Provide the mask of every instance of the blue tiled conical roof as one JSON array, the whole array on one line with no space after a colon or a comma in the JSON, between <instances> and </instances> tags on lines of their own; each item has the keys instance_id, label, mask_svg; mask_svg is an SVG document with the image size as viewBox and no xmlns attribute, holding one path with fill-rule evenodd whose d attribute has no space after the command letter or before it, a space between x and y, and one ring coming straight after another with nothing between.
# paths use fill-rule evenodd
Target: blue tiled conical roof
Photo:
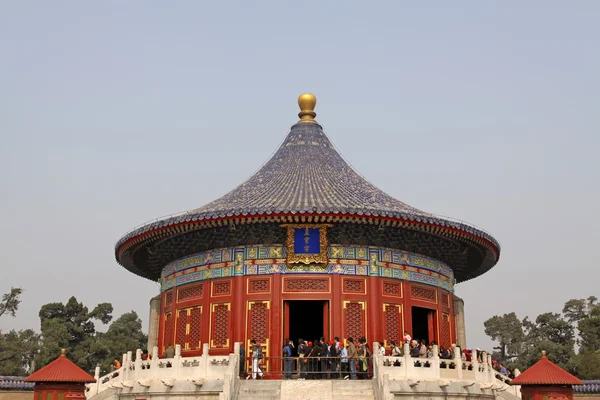
<instances>
[{"instance_id":1,"label":"blue tiled conical roof","mask_svg":"<svg viewBox=\"0 0 600 400\"><path fill-rule=\"evenodd\" d=\"M220 198L190 212L200 219L239 215L278 213L337 213L366 214L384 216L420 216L428 218L432 216L391 197L373 185L355 171L339 154L323 131L321 126L315 123L299 123L294 125L283 143L271 159L257 172L245 182Z\"/></svg>"},{"instance_id":2,"label":"blue tiled conical roof","mask_svg":"<svg viewBox=\"0 0 600 400\"><path fill-rule=\"evenodd\" d=\"M464 274L457 273L459 280L468 279L485 272L497 262L500 248L499 243L488 233L471 225L424 212L392 197L376 187L355 171L336 150L320 125L314 121L315 96L303 95L299 99L301 120L293 126L282 144L271 158L250 178L225 195L205 205L187 212L149 223L128 233L120 239L115 248L117 260L133 272L153 279L157 274L158 265L171 256L158 257L153 245L169 238L174 238L182 234L228 223L258 222L266 219L274 223L288 221L297 217L322 218L335 222L340 218L357 220L366 218L371 222L399 224L397 228L419 230L435 236L457 239L470 246L480 255L464 255L469 270ZM193 247L179 243L181 257ZM150 262L159 264L149 267Z\"/></svg>"}]
</instances>

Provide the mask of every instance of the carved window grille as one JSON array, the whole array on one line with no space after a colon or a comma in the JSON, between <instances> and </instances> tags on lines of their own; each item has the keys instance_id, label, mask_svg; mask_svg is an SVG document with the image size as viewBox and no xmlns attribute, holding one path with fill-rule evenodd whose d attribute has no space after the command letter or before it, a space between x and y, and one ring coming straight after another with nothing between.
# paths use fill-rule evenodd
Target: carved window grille
<instances>
[{"instance_id":1,"label":"carved window grille","mask_svg":"<svg viewBox=\"0 0 600 400\"><path fill-rule=\"evenodd\" d=\"M450 307L449 302L449 294L446 292L442 292L441 299L442 306L449 308Z\"/></svg>"},{"instance_id":2,"label":"carved window grille","mask_svg":"<svg viewBox=\"0 0 600 400\"><path fill-rule=\"evenodd\" d=\"M383 294L389 296L401 297L401 292L400 283L387 282L383 282Z\"/></svg>"},{"instance_id":3,"label":"carved window grille","mask_svg":"<svg viewBox=\"0 0 600 400\"><path fill-rule=\"evenodd\" d=\"M177 311L176 333L175 344L179 344L183 348L185 348L186 338L187 325L188 321L188 314L187 309L181 309Z\"/></svg>"},{"instance_id":4,"label":"carved window grille","mask_svg":"<svg viewBox=\"0 0 600 400\"><path fill-rule=\"evenodd\" d=\"M328 287L328 279L285 279L285 291L292 292L327 292L329 288Z\"/></svg>"},{"instance_id":5,"label":"carved window grille","mask_svg":"<svg viewBox=\"0 0 600 400\"><path fill-rule=\"evenodd\" d=\"M213 290L213 296L216 296L229 295L231 290L230 286L231 286L229 281L225 282L218 282L214 283Z\"/></svg>"},{"instance_id":6,"label":"carved window grille","mask_svg":"<svg viewBox=\"0 0 600 400\"><path fill-rule=\"evenodd\" d=\"M436 289L429 288L417 285L411 285L411 298L419 300L427 301L436 303Z\"/></svg>"},{"instance_id":7,"label":"carved window grille","mask_svg":"<svg viewBox=\"0 0 600 400\"><path fill-rule=\"evenodd\" d=\"M365 281L363 280L348 279L344 279L343 284L344 292L349 293L365 293Z\"/></svg>"},{"instance_id":8,"label":"carved window grille","mask_svg":"<svg viewBox=\"0 0 600 400\"><path fill-rule=\"evenodd\" d=\"M351 303L346 304L345 308L346 314L346 327L347 337L352 337L355 341L355 345L358 339L365 334L364 323L364 312L362 303Z\"/></svg>"},{"instance_id":9,"label":"carved window grille","mask_svg":"<svg viewBox=\"0 0 600 400\"><path fill-rule=\"evenodd\" d=\"M189 329L189 336L188 349L195 350L200 348L201 321L202 315L202 307L197 307L192 309L191 308L189 322L190 320Z\"/></svg>"},{"instance_id":10,"label":"carved window grille","mask_svg":"<svg viewBox=\"0 0 600 400\"><path fill-rule=\"evenodd\" d=\"M180 302L198 298L202 298L203 294L203 284L198 284L190 287L185 287L178 290L178 302Z\"/></svg>"},{"instance_id":11,"label":"carved window grille","mask_svg":"<svg viewBox=\"0 0 600 400\"><path fill-rule=\"evenodd\" d=\"M173 340L173 334L172 313L166 313L164 319L164 326L163 347L163 352L166 348L170 342L171 344Z\"/></svg>"},{"instance_id":12,"label":"carved window grille","mask_svg":"<svg viewBox=\"0 0 600 400\"><path fill-rule=\"evenodd\" d=\"M391 341L400 342L401 320L401 311L400 306L391 304L386 304L384 313L385 327L385 338L388 342Z\"/></svg>"},{"instance_id":13,"label":"carved window grille","mask_svg":"<svg viewBox=\"0 0 600 400\"><path fill-rule=\"evenodd\" d=\"M268 303L264 302L259 302L251 304L251 323L250 338L255 339L262 344L266 343L266 339L268 338L268 313L269 315Z\"/></svg>"},{"instance_id":14,"label":"carved window grille","mask_svg":"<svg viewBox=\"0 0 600 400\"><path fill-rule=\"evenodd\" d=\"M165 306L170 306L173 302L173 291L171 291L167 293L165 297Z\"/></svg>"},{"instance_id":15,"label":"carved window grille","mask_svg":"<svg viewBox=\"0 0 600 400\"><path fill-rule=\"evenodd\" d=\"M451 330L450 315L443 312L442 317L442 336L441 345L442 345L448 348L451 346Z\"/></svg>"},{"instance_id":16,"label":"carved window grille","mask_svg":"<svg viewBox=\"0 0 600 400\"><path fill-rule=\"evenodd\" d=\"M213 330L212 347L225 347L229 345L228 337L229 315L229 308L228 304L218 304L213 306L212 315L213 313Z\"/></svg>"},{"instance_id":17,"label":"carved window grille","mask_svg":"<svg viewBox=\"0 0 600 400\"><path fill-rule=\"evenodd\" d=\"M249 293L260 293L269 292L270 288L269 287L269 280L267 279L253 279L249 281Z\"/></svg>"}]
</instances>

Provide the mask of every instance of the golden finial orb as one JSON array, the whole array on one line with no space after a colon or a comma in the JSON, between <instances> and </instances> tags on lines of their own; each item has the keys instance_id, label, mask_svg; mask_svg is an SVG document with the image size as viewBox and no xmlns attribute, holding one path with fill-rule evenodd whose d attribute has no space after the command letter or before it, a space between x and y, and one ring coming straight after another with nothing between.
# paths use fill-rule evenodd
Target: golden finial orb
<instances>
[{"instance_id":1,"label":"golden finial orb","mask_svg":"<svg viewBox=\"0 0 600 400\"><path fill-rule=\"evenodd\" d=\"M546 351L544 350L542 350L542 357L546 357Z\"/></svg>"},{"instance_id":2,"label":"golden finial orb","mask_svg":"<svg viewBox=\"0 0 600 400\"><path fill-rule=\"evenodd\" d=\"M62 350L61 348L61 354L59 354L63 357L66 356L67 350L63 348Z\"/></svg>"},{"instance_id":3,"label":"golden finial orb","mask_svg":"<svg viewBox=\"0 0 600 400\"><path fill-rule=\"evenodd\" d=\"M316 117L316 113L314 111L317 101L316 97L312 94L308 93L303 93L298 98L298 104L301 110L299 114L300 122L315 122L314 118Z\"/></svg>"}]
</instances>

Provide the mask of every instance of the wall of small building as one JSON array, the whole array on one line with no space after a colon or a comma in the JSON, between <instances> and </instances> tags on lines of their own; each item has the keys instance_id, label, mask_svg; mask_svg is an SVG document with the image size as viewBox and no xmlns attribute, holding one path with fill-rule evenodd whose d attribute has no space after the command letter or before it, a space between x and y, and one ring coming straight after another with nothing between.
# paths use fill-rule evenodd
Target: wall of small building
<instances>
[{"instance_id":1,"label":"wall of small building","mask_svg":"<svg viewBox=\"0 0 600 400\"><path fill-rule=\"evenodd\" d=\"M582 393L582 394L575 393L573 397L574 397L574 400L600 400L600 393L592 394L586 394Z\"/></svg>"}]
</instances>

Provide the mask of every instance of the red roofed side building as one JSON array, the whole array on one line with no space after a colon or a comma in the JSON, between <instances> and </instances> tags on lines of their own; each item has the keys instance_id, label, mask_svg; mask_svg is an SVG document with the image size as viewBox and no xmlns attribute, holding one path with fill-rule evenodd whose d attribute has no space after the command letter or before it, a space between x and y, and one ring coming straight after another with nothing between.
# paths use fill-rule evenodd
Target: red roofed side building
<instances>
[{"instance_id":1,"label":"red roofed side building","mask_svg":"<svg viewBox=\"0 0 600 400\"><path fill-rule=\"evenodd\" d=\"M25 379L25 382L31 382L35 383L33 400L50 400L85 399L85 384L96 382L95 378L84 371L66 357L66 351L63 349L60 356L55 360L43 368L37 371Z\"/></svg>"},{"instance_id":2,"label":"red roofed side building","mask_svg":"<svg viewBox=\"0 0 600 400\"><path fill-rule=\"evenodd\" d=\"M544 350L541 358L538 362L511 381L511 385L521 385L522 400L573 400L573 385L580 385L584 382L572 375L549 360Z\"/></svg>"}]
</instances>

